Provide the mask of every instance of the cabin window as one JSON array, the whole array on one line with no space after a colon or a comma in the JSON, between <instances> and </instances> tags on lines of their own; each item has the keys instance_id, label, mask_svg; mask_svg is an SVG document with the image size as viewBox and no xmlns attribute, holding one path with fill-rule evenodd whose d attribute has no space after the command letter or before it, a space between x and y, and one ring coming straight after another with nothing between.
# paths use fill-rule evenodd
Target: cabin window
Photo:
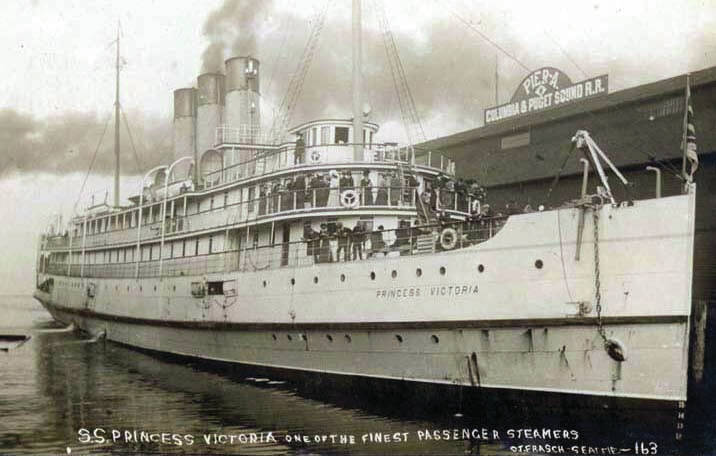
<instances>
[{"instance_id":1,"label":"cabin window","mask_svg":"<svg viewBox=\"0 0 716 456\"><path fill-rule=\"evenodd\" d=\"M212 253L213 245L213 236L209 236L208 253L210 254Z\"/></svg>"},{"instance_id":2,"label":"cabin window","mask_svg":"<svg viewBox=\"0 0 716 456\"><path fill-rule=\"evenodd\" d=\"M186 256L186 240L182 240L182 251L181 255L182 257Z\"/></svg>"},{"instance_id":3,"label":"cabin window","mask_svg":"<svg viewBox=\"0 0 716 456\"><path fill-rule=\"evenodd\" d=\"M223 285L223 281L209 281L207 283L208 295L222 295L224 294Z\"/></svg>"},{"instance_id":4,"label":"cabin window","mask_svg":"<svg viewBox=\"0 0 716 456\"><path fill-rule=\"evenodd\" d=\"M192 282L191 285L191 295L196 298L201 298L205 296L206 294L206 290L203 283L201 282Z\"/></svg>"},{"instance_id":5,"label":"cabin window","mask_svg":"<svg viewBox=\"0 0 716 456\"><path fill-rule=\"evenodd\" d=\"M224 198L223 205L225 208L228 204L228 192L225 192L224 194Z\"/></svg>"},{"instance_id":6,"label":"cabin window","mask_svg":"<svg viewBox=\"0 0 716 456\"><path fill-rule=\"evenodd\" d=\"M321 144L325 145L330 144L330 127L328 126L324 126L322 127L321 128Z\"/></svg>"},{"instance_id":7,"label":"cabin window","mask_svg":"<svg viewBox=\"0 0 716 456\"><path fill-rule=\"evenodd\" d=\"M348 143L349 139L349 128L347 127L336 127L335 130L335 144L344 144Z\"/></svg>"},{"instance_id":8,"label":"cabin window","mask_svg":"<svg viewBox=\"0 0 716 456\"><path fill-rule=\"evenodd\" d=\"M214 208L214 199L213 195L210 199L210 210L213 210Z\"/></svg>"},{"instance_id":9,"label":"cabin window","mask_svg":"<svg viewBox=\"0 0 716 456\"><path fill-rule=\"evenodd\" d=\"M319 131L318 127L314 127L313 129L312 127L311 136L312 140L311 145L318 145L319 143L318 133Z\"/></svg>"},{"instance_id":10,"label":"cabin window","mask_svg":"<svg viewBox=\"0 0 716 456\"><path fill-rule=\"evenodd\" d=\"M199 238L196 238L195 241L194 255L198 255L199 251Z\"/></svg>"}]
</instances>

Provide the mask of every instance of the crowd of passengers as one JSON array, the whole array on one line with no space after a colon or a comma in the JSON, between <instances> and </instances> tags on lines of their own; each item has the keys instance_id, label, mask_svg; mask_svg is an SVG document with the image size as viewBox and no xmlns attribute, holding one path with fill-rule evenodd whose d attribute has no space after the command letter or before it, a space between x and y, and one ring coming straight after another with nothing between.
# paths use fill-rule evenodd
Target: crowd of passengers
<instances>
[{"instance_id":1,"label":"crowd of passengers","mask_svg":"<svg viewBox=\"0 0 716 456\"><path fill-rule=\"evenodd\" d=\"M358 194L358 206L400 206L417 204L416 199L419 198L423 205L437 212L441 210L454 210L470 214L485 196L485 190L472 180L456 179L441 175L432 180L426 180L421 187L414 176L409 174L401 178L396 171L377 172L377 182L374 182L368 170L363 171L360 179L348 170L342 171L332 170L324 173L299 174L265 183L259 186L258 199L258 214L263 215L276 212L315 207L341 207L340 197L345 190L354 190Z\"/></svg>"},{"instance_id":2,"label":"crowd of passengers","mask_svg":"<svg viewBox=\"0 0 716 456\"><path fill-rule=\"evenodd\" d=\"M506 216L533 211L529 205L520 210L513 200L505 205L504 210L495 213L488 204L483 204L479 210L474 210L463 220L451 218L446 211L440 211L434 223L427 223L414 220L412 226L408 220L400 220L396 230L387 230L381 225L375 230L369 232L363 222L357 222L353 228L344 226L342 222L321 223L318 232L309 223L304 226L303 240L306 244L308 256L312 256L316 263L351 261L380 256L386 256L391 252L398 252L402 255L411 254L417 247L417 243L420 235L430 234L436 236L445 229L450 228L454 230L457 238L456 246L462 247L481 242L487 239L503 224ZM443 248L437 243L438 251Z\"/></svg>"}]
</instances>

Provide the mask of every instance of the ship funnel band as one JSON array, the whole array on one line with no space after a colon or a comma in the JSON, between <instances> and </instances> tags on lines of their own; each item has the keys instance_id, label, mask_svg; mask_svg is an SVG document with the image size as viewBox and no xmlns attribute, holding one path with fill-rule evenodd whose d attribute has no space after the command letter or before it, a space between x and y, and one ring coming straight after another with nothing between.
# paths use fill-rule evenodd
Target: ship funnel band
<instances>
[{"instance_id":1,"label":"ship funnel band","mask_svg":"<svg viewBox=\"0 0 716 456\"><path fill-rule=\"evenodd\" d=\"M225 61L226 77L226 92L237 90L247 90L259 92L259 80L260 73L259 60L249 56L231 57Z\"/></svg>"}]
</instances>

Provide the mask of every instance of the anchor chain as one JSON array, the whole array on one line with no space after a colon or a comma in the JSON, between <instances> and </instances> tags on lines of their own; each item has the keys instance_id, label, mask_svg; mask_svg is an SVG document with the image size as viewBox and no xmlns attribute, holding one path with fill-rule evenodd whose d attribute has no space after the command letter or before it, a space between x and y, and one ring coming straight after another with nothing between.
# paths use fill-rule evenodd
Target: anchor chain
<instances>
[{"instance_id":1,"label":"anchor chain","mask_svg":"<svg viewBox=\"0 0 716 456\"><path fill-rule=\"evenodd\" d=\"M597 330L604 342L606 348L610 344L604 329L601 313L602 309L601 304L601 295L599 249L599 232L598 228L599 220L599 206L593 206L594 249L595 281L595 305L597 316L597 320L598 326Z\"/></svg>"}]
</instances>

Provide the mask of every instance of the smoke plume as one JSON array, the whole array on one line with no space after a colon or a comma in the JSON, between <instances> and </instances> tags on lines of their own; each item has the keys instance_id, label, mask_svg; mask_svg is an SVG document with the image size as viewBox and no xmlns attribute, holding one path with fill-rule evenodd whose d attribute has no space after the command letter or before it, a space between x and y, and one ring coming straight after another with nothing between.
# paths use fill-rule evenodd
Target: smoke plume
<instances>
[{"instance_id":1,"label":"smoke plume","mask_svg":"<svg viewBox=\"0 0 716 456\"><path fill-rule=\"evenodd\" d=\"M237 55L256 55L258 51L256 37L262 16L270 10L272 2L268 0L255 1L247 0L226 0L220 7L210 13L203 27L203 33L210 41L202 55L202 72L222 72L225 58Z\"/></svg>"}]
</instances>

